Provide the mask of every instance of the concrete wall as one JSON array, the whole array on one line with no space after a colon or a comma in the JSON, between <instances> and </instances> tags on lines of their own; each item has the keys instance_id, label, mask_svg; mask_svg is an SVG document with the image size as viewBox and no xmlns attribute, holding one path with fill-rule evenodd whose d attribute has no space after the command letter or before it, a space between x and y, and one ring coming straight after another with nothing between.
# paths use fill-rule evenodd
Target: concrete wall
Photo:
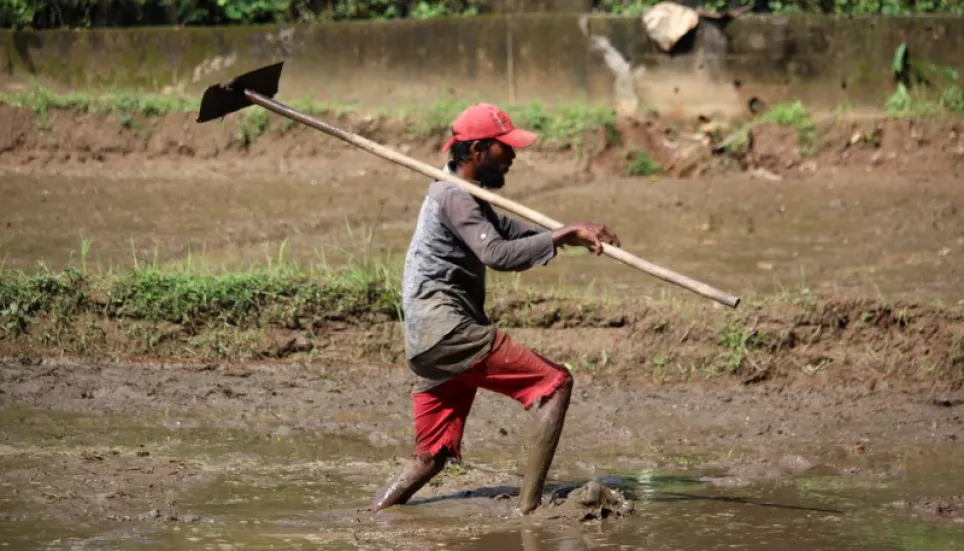
<instances>
[{"instance_id":1,"label":"concrete wall","mask_svg":"<svg viewBox=\"0 0 964 551\"><path fill-rule=\"evenodd\" d=\"M279 99L293 98L307 94L338 102L355 102L374 107L430 102L449 97L495 101L613 102L613 75L599 55L593 53L578 23L581 14L569 12L502 15L430 21L352 22L306 26L275 26L240 28L146 28L117 30L22 32L0 31L0 88L36 76L42 83L62 89L132 88L155 91L180 91L196 94L209 84L280 59L287 59ZM754 16L738 19L716 34L723 42L715 62L706 35L693 39L704 46L702 54L664 55L645 37L640 18L595 16L589 18L589 32L608 37L614 47L636 67L647 67L643 82L644 103L663 106L672 94L720 95L707 84L714 79L732 93L735 81L740 81L739 96L760 95L769 100L796 97L832 105L846 99L879 106L894 89L890 63L898 43L908 41L912 59L964 68L964 17L912 17L858 18ZM718 62L719 73L705 71Z\"/></svg>"}]
</instances>

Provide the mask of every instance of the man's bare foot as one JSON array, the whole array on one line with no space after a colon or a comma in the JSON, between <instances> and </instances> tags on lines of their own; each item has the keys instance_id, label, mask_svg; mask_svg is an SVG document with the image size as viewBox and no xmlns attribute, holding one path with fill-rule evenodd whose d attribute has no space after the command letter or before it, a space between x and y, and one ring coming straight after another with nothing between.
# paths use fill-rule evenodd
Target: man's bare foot
<instances>
[{"instance_id":1,"label":"man's bare foot","mask_svg":"<svg viewBox=\"0 0 964 551\"><path fill-rule=\"evenodd\" d=\"M425 456L411 458L403 470L384 487L374 498L371 508L372 514L393 505L405 503L420 489L444 468L446 456L440 455L435 457Z\"/></svg>"}]
</instances>

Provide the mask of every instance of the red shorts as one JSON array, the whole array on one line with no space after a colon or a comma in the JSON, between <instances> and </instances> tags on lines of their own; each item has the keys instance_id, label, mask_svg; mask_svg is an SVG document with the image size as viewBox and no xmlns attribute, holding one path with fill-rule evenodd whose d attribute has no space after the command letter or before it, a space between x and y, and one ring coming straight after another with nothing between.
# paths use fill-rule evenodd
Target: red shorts
<instances>
[{"instance_id":1,"label":"red shorts","mask_svg":"<svg viewBox=\"0 0 964 551\"><path fill-rule=\"evenodd\" d=\"M567 369L533 352L501 331L497 331L491 352L467 370L428 391L412 393L416 437L415 454L419 456L428 455L434 456L444 449L453 457L461 459L460 447L466 419L473 403L477 388L482 388L502 394L520 402L527 411L541 398L551 395L570 376Z\"/></svg>"}]
</instances>

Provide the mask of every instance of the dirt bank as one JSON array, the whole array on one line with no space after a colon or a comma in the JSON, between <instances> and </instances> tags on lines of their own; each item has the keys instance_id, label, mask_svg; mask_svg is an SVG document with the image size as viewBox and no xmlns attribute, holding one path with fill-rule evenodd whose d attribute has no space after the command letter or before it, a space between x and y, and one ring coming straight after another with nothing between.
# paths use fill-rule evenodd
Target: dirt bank
<instances>
[{"instance_id":1,"label":"dirt bank","mask_svg":"<svg viewBox=\"0 0 964 551\"><path fill-rule=\"evenodd\" d=\"M740 120L707 123L696 120L668 120L647 114L596 121L578 121L560 135L546 133L533 151L541 168L564 165L566 171L575 170L584 177L645 176L653 174L682 178L748 170L770 180L786 174L807 173L834 167L858 167L862 169L956 174L964 154L964 140L960 121L953 118L899 119L862 114L837 114L814 121L805 113L785 124ZM197 125L194 112L175 112L159 115L90 113L68 109L51 109L37 114L25 108L0 105L0 164L14 167L75 172L108 164L119 173L143 171L143 163L157 167L174 163L183 170L214 169L231 172L319 170L337 157L344 166L344 153L358 153L351 145L271 113L253 120L244 113L228 117L223 121ZM419 158L434 158L448 136L447 127L438 121L427 126L418 113L405 118L333 111L318 115L336 125Z\"/></svg>"},{"instance_id":2,"label":"dirt bank","mask_svg":"<svg viewBox=\"0 0 964 551\"><path fill-rule=\"evenodd\" d=\"M809 384L873 389L876 385L928 385L956 394L964 381L964 311L960 305L946 308L903 302L885 303L869 299L821 299L809 296L742 305L736 313L701 304L623 301L619 304L566 297L515 296L508 294L496 298L490 307L493 322L517 332L524 341L577 371L595 374L627 373L659 383L733 378L749 386L773 379L786 381L805 380ZM135 309L143 296L120 297L115 290L107 302L77 282L78 292L48 305L35 303L36 313L27 316L3 315L4 327L0 335L0 354L30 362L45 357L73 357L134 361L156 358L204 363L262 360L291 362L322 361L343 364L373 361L402 364L402 328L382 302L359 302L342 311L329 310L335 299L301 305L299 296L257 299L259 316L247 317L242 312L193 310L170 313L183 321L158 318L164 311ZM140 291L164 303L190 298L163 296L146 288ZM323 287L306 294L327 292Z\"/></svg>"}]
</instances>

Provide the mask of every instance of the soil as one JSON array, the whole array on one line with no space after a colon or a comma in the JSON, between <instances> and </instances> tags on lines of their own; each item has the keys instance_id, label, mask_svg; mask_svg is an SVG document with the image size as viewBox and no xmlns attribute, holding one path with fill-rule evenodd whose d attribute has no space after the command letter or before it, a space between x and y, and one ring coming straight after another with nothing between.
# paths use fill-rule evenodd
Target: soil
<instances>
[{"instance_id":1,"label":"soil","mask_svg":"<svg viewBox=\"0 0 964 551\"><path fill-rule=\"evenodd\" d=\"M121 119L116 116L52 110L39 117L24 109L0 104L0 164L10 167L61 169L74 173L88 171L107 161L115 173L140 172L145 168L175 164L192 172L205 168L230 173L310 170L334 162L346 167L346 156L373 160L372 155L323 133L270 113L266 134L242 141L245 125L240 115L217 122L198 125L190 112L147 117L138 115ZM641 148L662 168L663 177L691 177L740 171L748 165L800 170L801 153L798 132L794 127L765 124L751 128L748 146L736 156L711 154L740 128L740 121L705 123L695 120L663 119L654 113L618 117L614 132L604 128L590 129L563 144L544 138L532 150L543 172L565 173L576 167L581 177L625 176L631 153ZM857 167L870 170L906 170L916 172L957 174L964 156L964 129L957 119L907 120L860 114L836 114L816 119L818 143L805 155L815 163L802 168L805 172L832 167ZM329 122L416 158L435 157L447 136L443 133L424 134L413 131L409 121L364 114L341 113L323 116Z\"/></svg>"},{"instance_id":2,"label":"soil","mask_svg":"<svg viewBox=\"0 0 964 551\"><path fill-rule=\"evenodd\" d=\"M719 380L714 384L655 384L625 372L609 378L577 373L573 403L560 446L556 476L588 475L600 449L624 468L671 468L679 457L696 457L696 468L717 473L710 481L731 488L762 479L819 471L870 480L880 476L901 477L906 464L901 455L916 449L955 450L964 434L961 404L949 405L944 394L928 390L904 391L779 382L750 386ZM7 363L0 366L0 405L81 414L139 416L178 411L177 418L217 419L220 427L244 427L271 438L283 426L286 434L342 439L367 457L371 494L396 462L387 459L411 453L407 371L387 366L343 366L312 363L205 366L88 364L47 360L38 365ZM168 518L177 496L210 479L214 470L199 459L170 457L163 451L137 446L112 454L110 447L65 454L27 470L7 470L5 481L44 480L44 484L20 489L19 499L46 506L44 514L73 520L134 517L157 510ZM522 470L527 421L507 398L483 392L478 398L464 444L464 460L506 466L501 477L489 475L458 477L426 492L425 499L495 480L510 485ZM25 450L7 449L3 455L6 460ZM354 496L361 506L369 496Z\"/></svg>"},{"instance_id":3,"label":"soil","mask_svg":"<svg viewBox=\"0 0 964 551\"><path fill-rule=\"evenodd\" d=\"M519 156L506 195L561 220L605 216L629 251L747 298L736 318L616 263L567 252L555 268L513 278L494 273L495 282L517 290L494 293L491 312L519 338L573 368L577 387L547 493L613 470L688 469L700 473L701 483L723 490L807 475L830 475L867 485L935 472L960 473L960 439L964 437L964 323L960 301L964 291L964 224L959 173L964 141L955 121L916 122L858 118L820 125L819 148L805 155L794 149L798 133L785 128L757 127L745 157L713 154L714 136L650 118L620 121L618 146L600 134L587 141L585 154L545 146ZM379 523L363 516L369 498L411 450L409 375L399 357L399 326L389 321L314 327L314 333L278 328L260 330L240 358L185 358L179 327L139 326L94 317L83 321L105 344L52 338L57 320L41 320L28 338L0 338L0 395L3 487L0 511L8 526L45 520L92 530L97 526L144 522L204 524L209 518L195 493L232 473L300 466L312 477L344 475L348 489L334 497L295 479L301 493L363 520L369 544L377 540ZM304 128L274 129L246 149L239 146L233 122L197 126L189 114L134 120L126 127L97 116L52 112L41 126L32 114L0 105L0 223L6 268L30 269L43 258L54 268L77 264L80 236L91 239L90 264L108 268L146 259L234 267L276 258L282 241L289 259L316 259L324 246L349 246L346 226L378 229L377 252L404 251L426 179ZM508 398L480 393L465 438L466 473L446 475L417 496L440 516L465 514L444 505L451 495L480 499L500 518L518 487L528 421ZM342 118L339 122L418 158L438 160L442 136L415 136L385 120ZM910 507L941 523L960 520L960 493L934 484ZM657 179L623 177L633 147L644 147L668 173ZM163 433L118 444L123 418ZM166 353L142 345L158 329L176 335ZM593 283L605 288L602 300L573 301L565 298ZM35 425L44 413L85 418ZM469 533L485 522L477 517L448 533ZM431 533L410 523L392 533ZM201 426L240 432L197 435ZM241 438L247 447L221 450Z\"/></svg>"}]
</instances>

